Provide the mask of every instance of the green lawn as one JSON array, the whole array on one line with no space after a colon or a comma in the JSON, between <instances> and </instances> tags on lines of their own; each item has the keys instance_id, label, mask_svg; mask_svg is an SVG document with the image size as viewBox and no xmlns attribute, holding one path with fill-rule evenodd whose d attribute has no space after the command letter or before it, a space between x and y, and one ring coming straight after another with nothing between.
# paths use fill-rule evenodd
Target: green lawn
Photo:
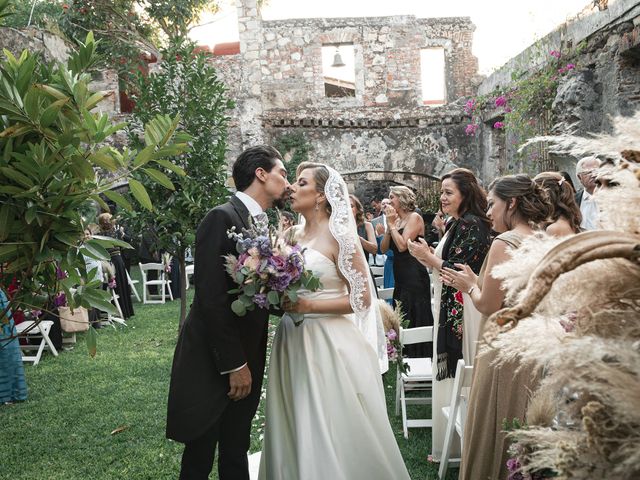
<instances>
[{"instance_id":1,"label":"green lawn","mask_svg":"<svg viewBox=\"0 0 640 480\"><path fill-rule=\"evenodd\" d=\"M129 327L99 329L98 354L94 359L88 357L83 335L78 335L78 342L73 350L64 352L56 359L46 352L39 366L25 365L30 398L24 403L0 407L0 443L3 451L0 466L0 478L33 480L118 479L177 479L182 445L164 438L166 403L171 362L176 341L179 305L178 301L160 305L142 305L134 303L136 314L129 322ZM430 429L411 430L409 440L403 439L400 419L394 416L394 372L389 372L384 380L391 422L412 479L437 479L437 465L427 463L427 456L430 452ZM259 412L255 420L251 446L252 452L260 450L260 434L264 420ZM457 471L453 470L447 478L456 478ZM119 433L111 434L118 428L124 429Z\"/></svg>"}]
</instances>

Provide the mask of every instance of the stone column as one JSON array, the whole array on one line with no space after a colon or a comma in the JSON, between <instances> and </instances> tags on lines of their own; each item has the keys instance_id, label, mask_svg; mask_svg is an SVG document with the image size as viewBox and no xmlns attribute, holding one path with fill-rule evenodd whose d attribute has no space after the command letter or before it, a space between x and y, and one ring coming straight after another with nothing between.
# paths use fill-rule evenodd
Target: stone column
<instances>
[{"instance_id":1,"label":"stone column","mask_svg":"<svg viewBox=\"0 0 640 480\"><path fill-rule=\"evenodd\" d=\"M242 148L264 143L264 134L262 126L262 115L261 84L262 78L260 61L262 53L262 20L258 8L256 0L236 0L237 8L240 47L241 63L241 79L239 95L237 99Z\"/></svg>"}]
</instances>

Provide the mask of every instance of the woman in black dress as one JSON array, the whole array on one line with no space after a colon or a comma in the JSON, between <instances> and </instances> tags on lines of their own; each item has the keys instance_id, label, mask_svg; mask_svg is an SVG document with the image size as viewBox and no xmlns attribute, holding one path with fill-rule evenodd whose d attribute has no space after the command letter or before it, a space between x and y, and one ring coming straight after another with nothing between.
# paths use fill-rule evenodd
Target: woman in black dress
<instances>
[{"instance_id":1,"label":"woman in black dress","mask_svg":"<svg viewBox=\"0 0 640 480\"><path fill-rule=\"evenodd\" d=\"M368 262L370 257L368 256L377 254L377 244L373 227L371 222L365 220L364 207L358 198L354 195L350 195L350 200L352 212L356 221L359 237Z\"/></svg>"},{"instance_id":2,"label":"woman in black dress","mask_svg":"<svg viewBox=\"0 0 640 480\"><path fill-rule=\"evenodd\" d=\"M408 240L415 241L424 235L424 222L421 216L415 212L415 195L408 187L400 186L390 187L390 205L386 207L385 212L387 223L387 227L379 249L384 253L391 249L394 255L394 268L395 282L393 298L394 302L401 302L401 307L405 316L409 321L409 328L428 326L433 326L433 317L431 307L431 289L429 275L426 268L408 252ZM411 357L432 357L432 342L407 346L404 355Z\"/></svg>"},{"instance_id":3,"label":"woman in black dress","mask_svg":"<svg viewBox=\"0 0 640 480\"><path fill-rule=\"evenodd\" d=\"M131 299L131 293L130 286L128 282L127 273L121 253L120 247L114 247L108 249L111 256L111 261L115 270L115 278L116 282L115 291L118 296L118 302L121 308L123 316L125 320L134 315L133 305ZM98 222L100 229L100 235L107 236L118 239L121 239L123 233L115 229L111 213L103 213L98 216Z\"/></svg>"}]
</instances>

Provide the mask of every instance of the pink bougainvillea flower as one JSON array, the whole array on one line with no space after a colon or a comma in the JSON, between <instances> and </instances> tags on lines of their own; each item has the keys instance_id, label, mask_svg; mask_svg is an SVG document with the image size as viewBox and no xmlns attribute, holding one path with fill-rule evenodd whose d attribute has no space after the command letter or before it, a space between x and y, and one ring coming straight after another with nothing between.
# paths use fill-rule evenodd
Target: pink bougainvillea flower
<instances>
[{"instance_id":1,"label":"pink bougainvillea flower","mask_svg":"<svg viewBox=\"0 0 640 480\"><path fill-rule=\"evenodd\" d=\"M512 111L511 107L507 106L504 108L504 112L507 113L513 112Z\"/></svg>"},{"instance_id":2,"label":"pink bougainvillea flower","mask_svg":"<svg viewBox=\"0 0 640 480\"><path fill-rule=\"evenodd\" d=\"M563 74L567 72L567 71L566 67L560 67L562 68L558 69L558 73Z\"/></svg>"},{"instance_id":3,"label":"pink bougainvillea flower","mask_svg":"<svg viewBox=\"0 0 640 480\"><path fill-rule=\"evenodd\" d=\"M570 63L568 64L567 64L565 68L566 68L567 72L569 70L571 70L575 69L575 64Z\"/></svg>"},{"instance_id":4,"label":"pink bougainvillea flower","mask_svg":"<svg viewBox=\"0 0 640 480\"><path fill-rule=\"evenodd\" d=\"M498 121L494 123L493 128L496 129L500 129L504 128L504 123L499 121Z\"/></svg>"},{"instance_id":5,"label":"pink bougainvillea flower","mask_svg":"<svg viewBox=\"0 0 640 480\"><path fill-rule=\"evenodd\" d=\"M466 135L472 136L475 135L479 127L477 124L471 123L466 126L465 131Z\"/></svg>"},{"instance_id":6,"label":"pink bougainvillea flower","mask_svg":"<svg viewBox=\"0 0 640 480\"><path fill-rule=\"evenodd\" d=\"M499 95L495 100L495 106L497 107L501 107L505 106L507 102L506 98L502 95Z\"/></svg>"},{"instance_id":7,"label":"pink bougainvillea flower","mask_svg":"<svg viewBox=\"0 0 640 480\"><path fill-rule=\"evenodd\" d=\"M476 104L474 99L471 99L467 101L464 107L465 112L467 115L471 115L471 114L475 109Z\"/></svg>"},{"instance_id":8,"label":"pink bougainvillea flower","mask_svg":"<svg viewBox=\"0 0 640 480\"><path fill-rule=\"evenodd\" d=\"M558 51L556 50L552 50L549 52L551 56L552 56L559 59L561 57L561 53Z\"/></svg>"}]
</instances>

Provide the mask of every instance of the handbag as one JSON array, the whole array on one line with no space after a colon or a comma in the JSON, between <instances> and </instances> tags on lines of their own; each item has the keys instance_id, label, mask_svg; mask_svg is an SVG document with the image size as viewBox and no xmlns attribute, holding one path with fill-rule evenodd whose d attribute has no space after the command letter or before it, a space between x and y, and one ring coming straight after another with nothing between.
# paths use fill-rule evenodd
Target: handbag
<instances>
[{"instance_id":1,"label":"handbag","mask_svg":"<svg viewBox=\"0 0 640 480\"><path fill-rule=\"evenodd\" d=\"M89 321L87 308L81 307L76 307L73 311L68 307L59 307L59 317L62 330L67 333L71 333L87 331L89 328Z\"/></svg>"}]
</instances>

